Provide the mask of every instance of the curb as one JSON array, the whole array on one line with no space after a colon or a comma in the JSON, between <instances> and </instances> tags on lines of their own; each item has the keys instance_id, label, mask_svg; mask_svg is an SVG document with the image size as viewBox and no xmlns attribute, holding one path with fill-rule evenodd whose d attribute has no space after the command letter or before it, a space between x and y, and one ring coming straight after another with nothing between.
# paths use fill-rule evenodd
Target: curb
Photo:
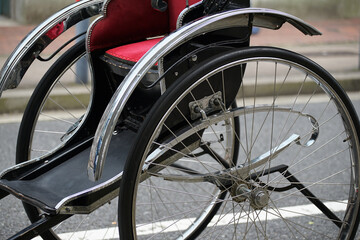
<instances>
[{"instance_id":1,"label":"curb","mask_svg":"<svg viewBox=\"0 0 360 240\"><path fill-rule=\"evenodd\" d=\"M13 90L4 91L0 100L0 114L10 114L23 113L26 107L31 96L33 91L28 89L17 89ZM90 96L89 92L76 87L69 87L69 91L73 93L73 96L70 95L63 91L59 91L52 94L51 98L57 103L63 106L67 106L68 109L79 109L79 104L73 101L75 96L79 100L84 103L89 102L89 98ZM57 110L60 108L56 104L48 101L44 108L44 109L49 110Z\"/></svg>"},{"instance_id":2,"label":"curb","mask_svg":"<svg viewBox=\"0 0 360 240\"><path fill-rule=\"evenodd\" d=\"M339 83L345 91L349 93L352 92L360 92L360 72L352 72L354 73L338 74L333 74L333 76ZM257 96L261 97L265 97L272 96L274 89L274 85L272 81L268 81L264 80L260 87L257 87L256 92ZM280 93L277 94L284 96L289 95L294 95L298 94L299 88L301 83L299 78L299 81L295 81L291 83L287 83L287 88L282 88ZM312 82L306 82L302 87L301 93L306 94L312 94L314 89ZM246 90L245 97L251 97L255 90L253 86L245 86ZM281 87L279 82L278 86ZM239 95L236 97L240 97Z\"/></svg>"}]
</instances>

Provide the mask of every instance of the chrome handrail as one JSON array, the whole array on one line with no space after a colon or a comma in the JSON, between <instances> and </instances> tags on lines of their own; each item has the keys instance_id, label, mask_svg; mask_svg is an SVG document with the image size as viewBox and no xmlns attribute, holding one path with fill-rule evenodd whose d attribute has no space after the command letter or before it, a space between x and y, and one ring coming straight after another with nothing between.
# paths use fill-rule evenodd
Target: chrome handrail
<instances>
[{"instance_id":1,"label":"chrome handrail","mask_svg":"<svg viewBox=\"0 0 360 240\"><path fill-rule=\"evenodd\" d=\"M0 72L0 97L2 92L8 89L16 88L18 86L27 70L35 59L50 43L72 26L83 20L91 17L100 14L102 8L103 0L83 0L68 6L54 14L43 22L33 30L21 41L8 58ZM56 30L57 25L61 27Z\"/></svg>"}]
</instances>

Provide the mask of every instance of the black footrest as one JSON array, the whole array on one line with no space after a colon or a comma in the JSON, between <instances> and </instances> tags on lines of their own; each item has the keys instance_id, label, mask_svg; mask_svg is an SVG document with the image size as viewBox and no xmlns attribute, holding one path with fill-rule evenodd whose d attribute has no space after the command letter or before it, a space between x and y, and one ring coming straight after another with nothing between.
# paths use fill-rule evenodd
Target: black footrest
<instances>
[{"instance_id":1,"label":"black footrest","mask_svg":"<svg viewBox=\"0 0 360 240\"><path fill-rule=\"evenodd\" d=\"M89 147L53 168L50 169L38 176L30 179L16 180L0 179L0 188L29 203L51 214L62 212L73 213L77 212L84 213L90 212L100 204L97 200L103 198L106 200L106 195L112 198L117 194L122 171L134 138L136 133L126 130L113 137L110 144L102 178L97 182L93 182L88 179L87 172L87 164L89 159L90 147Z\"/></svg>"}]
</instances>

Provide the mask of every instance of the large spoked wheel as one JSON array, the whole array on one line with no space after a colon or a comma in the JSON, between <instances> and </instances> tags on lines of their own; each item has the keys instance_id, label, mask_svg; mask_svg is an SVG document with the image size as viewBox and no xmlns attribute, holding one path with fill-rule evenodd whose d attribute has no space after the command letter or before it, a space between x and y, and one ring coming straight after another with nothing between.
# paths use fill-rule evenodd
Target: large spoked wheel
<instances>
[{"instance_id":1,"label":"large spoked wheel","mask_svg":"<svg viewBox=\"0 0 360 240\"><path fill-rule=\"evenodd\" d=\"M85 42L83 41L76 44L63 54L58 59L45 74L40 81L27 105L20 128L18 137L16 161L19 163L37 158L41 158L45 159L60 151L72 142L81 141L81 139L86 138L86 131L82 130L94 103L91 101L94 94L93 89L93 83L90 73L87 80L83 78L89 70L86 57ZM75 215L40 236L44 239L90 239L95 236L98 239L104 239L115 238L118 236L117 223L117 204L108 204L88 215ZM34 222L41 218L42 211L28 204L24 203L25 210L30 220ZM79 61L82 68L79 69Z\"/></svg>"},{"instance_id":2,"label":"large spoked wheel","mask_svg":"<svg viewBox=\"0 0 360 240\"><path fill-rule=\"evenodd\" d=\"M359 121L351 103L339 84L321 67L299 54L276 48L250 47L217 56L186 74L168 89L152 109L139 132L134 148L127 162L121 184L119 204L119 227L121 239L181 239L189 237L193 228L203 229L198 239L353 239L358 225L359 193ZM239 151L237 163L227 156L228 148L226 136L234 136L239 146L229 152ZM208 216L207 211L215 206L220 207L206 227L198 220ZM238 85L236 97L237 107L228 108L229 97L234 87ZM234 116L239 118L240 128L237 132L232 124ZM224 198L218 198L219 193L227 193Z\"/></svg>"},{"instance_id":3,"label":"large spoked wheel","mask_svg":"<svg viewBox=\"0 0 360 240\"><path fill-rule=\"evenodd\" d=\"M44 75L35 89L30 99L24 114L20 127L17 146L17 154L16 161L19 163L36 158L45 158L58 150L68 142L81 126L90 107L89 105L92 93L92 88L91 79L85 79L81 77L86 75L80 73L76 68L82 65L86 67L80 71L85 72L89 71L85 53L85 43L83 41L78 43L62 55L51 67Z\"/></svg>"}]
</instances>

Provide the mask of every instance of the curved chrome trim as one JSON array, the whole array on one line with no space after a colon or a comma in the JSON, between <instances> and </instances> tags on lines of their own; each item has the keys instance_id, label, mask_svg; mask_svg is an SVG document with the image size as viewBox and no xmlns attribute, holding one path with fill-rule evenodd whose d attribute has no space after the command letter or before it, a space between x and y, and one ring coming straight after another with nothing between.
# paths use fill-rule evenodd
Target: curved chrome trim
<instances>
[{"instance_id":1,"label":"curved chrome trim","mask_svg":"<svg viewBox=\"0 0 360 240\"><path fill-rule=\"evenodd\" d=\"M302 20L291 15L276 10L252 8L247 8L229 11L205 17L187 25L177 30L162 40L145 54L135 65L119 86L109 103L102 117L97 129L91 150L88 165L88 175L90 180L95 181L100 179L105 161L110 140L117 121L126 103L134 90L147 71L160 59L177 47L195 37L210 31L238 26L248 26L249 23L253 23L255 26L264 27L272 29L278 29L286 22L288 22L305 34L308 35L317 35L322 34L317 30Z\"/></svg>"},{"instance_id":2,"label":"curved chrome trim","mask_svg":"<svg viewBox=\"0 0 360 240\"><path fill-rule=\"evenodd\" d=\"M25 73L34 60L56 37L52 40L44 36L59 23L63 23L64 27L63 32L59 33L59 35L61 34L74 25L82 20L99 14L103 0L83 0L66 7L50 17L29 33L19 44L8 58L0 72L0 95L5 90L17 87L21 81Z\"/></svg>"},{"instance_id":3,"label":"curved chrome trim","mask_svg":"<svg viewBox=\"0 0 360 240\"><path fill-rule=\"evenodd\" d=\"M105 188L113 184L122 179L123 172L121 172L106 181L100 184L81 191L77 193L71 195L64 198L60 201L59 201L55 207L56 212L58 213L62 211L62 210L68 206L65 205L75 199L82 197L100 190Z\"/></svg>"},{"instance_id":4,"label":"curved chrome trim","mask_svg":"<svg viewBox=\"0 0 360 240\"><path fill-rule=\"evenodd\" d=\"M29 160L15 165L10 167L6 169L1 172L0 173L0 179L1 179L8 173L12 171L14 171L23 167L36 163L41 161L43 159L38 158L34 158L34 159Z\"/></svg>"},{"instance_id":5,"label":"curved chrome trim","mask_svg":"<svg viewBox=\"0 0 360 240\"><path fill-rule=\"evenodd\" d=\"M183 20L186 15L194 9L200 6L201 4L202 6L202 1L201 1L199 2L198 2L188 7L183 10L182 11L179 15L177 19L176 25L176 29L181 28L179 27L183 26Z\"/></svg>"},{"instance_id":6,"label":"curved chrome trim","mask_svg":"<svg viewBox=\"0 0 360 240\"><path fill-rule=\"evenodd\" d=\"M88 56L89 63L93 63L92 62L90 55L91 51L90 50L90 39L92 32L93 29L95 25L107 16L107 10L108 4L113 0L105 0L101 1L103 2L101 9L101 15L98 17L89 25L88 30L86 34L86 50L88 54L89 58ZM92 66L92 64L89 65Z\"/></svg>"}]
</instances>

